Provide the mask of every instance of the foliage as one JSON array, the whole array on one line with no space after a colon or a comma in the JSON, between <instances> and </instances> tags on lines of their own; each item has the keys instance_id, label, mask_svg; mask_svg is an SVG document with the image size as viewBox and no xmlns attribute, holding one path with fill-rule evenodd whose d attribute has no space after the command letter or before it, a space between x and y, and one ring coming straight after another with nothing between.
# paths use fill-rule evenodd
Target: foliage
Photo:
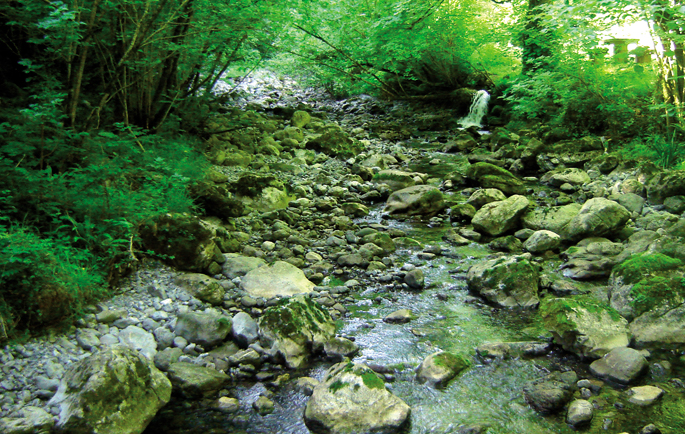
<instances>
[{"instance_id":1,"label":"foliage","mask_svg":"<svg viewBox=\"0 0 685 434\"><path fill-rule=\"evenodd\" d=\"M620 152L630 158L641 159L645 159L654 163L664 168L672 168L685 164L685 142L676 139L676 131L669 138L659 134L654 134L643 137L637 137L632 140L623 147Z\"/></svg>"},{"instance_id":2,"label":"foliage","mask_svg":"<svg viewBox=\"0 0 685 434\"><path fill-rule=\"evenodd\" d=\"M66 116L67 125L83 130L90 130L113 120L156 130L174 110L184 114L196 97L208 94L220 76L230 65L279 29L278 10L272 2L255 2L248 0L116 0L61 1L17 0L0 4L0 13L32 46L19 48L12 54L20 60L32 82L28 89L37 95L42 88L62 97L58 107Z\"/></svg>"},{"instance_id":3,"label":"foliage","mask_svg":"<svg viewBox=\"0 0 685 434\"><path fill-rule=\"evenodd\" d=\"M491 66L506 75L516 62L508 43L512 37L503 30L502 24L511 14L511 10L488 1L474 0L459 2L441 0L428 2L408 0L347 1L331 0L299 1L293 9L294 30L290 36L289 56L279 56L282 65L295 59L307 61L313 74L321 81L328 84L333 92L339 95L358 92L380 92L396 97L411 94L450 90L462 87L482 87L492 84L485 70Z\"/></svg>"},{"instance_id":4,"label":"foliage","mask_svg":"<svg viewBox=\"0 0 685 434\"><path fill-rule=\"evenodd\" d=\"M84 304L107 293L105 281L101 273L97 272L99 259L86 250L74 248L66 239L44 238L25 228L17 227L7 228L0 225L0 313L11 325L20 329L48 325L61 321L80 311Z\"/></svg>"}]
</instances>

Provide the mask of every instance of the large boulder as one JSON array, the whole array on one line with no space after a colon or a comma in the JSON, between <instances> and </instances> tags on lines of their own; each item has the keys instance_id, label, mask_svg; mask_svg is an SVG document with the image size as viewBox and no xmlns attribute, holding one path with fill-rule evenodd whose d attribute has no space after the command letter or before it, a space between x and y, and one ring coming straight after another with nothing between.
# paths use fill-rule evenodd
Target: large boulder
<instances>
[{"instance_id":1,"label":"large boulder","mask_svg":"<svg viewBox=\"0 0 685 434\"><path fill-rule=\"evenodd\" d=\"M589 297L578 296L565 298L546 298L542 301L539 312L545 326L552 334L556 343L560 345L566 350L587 358L600 358L614 348L626 346L630 340L627 321L622 317L611 307Z\"/></svg>"},{"instance_id":2,"label":"large boulder","mask_svg":"<svg viewBox=\"0 0 685 434\"><path fill-rule=\"evenodd\" d=\"M265 266L254 269L246 274L241 281L241 288L247 292L251 297L257 297L272 298L278 296L289 296L297 294L308 293L313 290L315 284L307 279L302 270L287 262L282 261L278 261L270 266Z\"/></svg>"},{"instance_id":3,"label":"large boulder","mask_svg":"<svg viewBox=\"0 0 685 434\"><path fill-rule=\"evenodd\" d=\"M138 351L150 360L153 360L157 350L157 344L154 335L137 326L131 325L118 332L119 343L132 349Z\"/></svg>"},{"instance_id":4,"label":"large boulder","mask_svg":"<svg viewBox=\"0 0 685 434\"><path fill-rule=\"evenodd\" d=\"M565 239L569 241L576 241L585 237L610 235L622 229L630 217L630 213L627 209L616 202L600 197L588 200L581 208L577 215L566 225L560 234Z\"/></svg>"},{"instance_id":5,"label":"large boulder","mask_svg":"<svg viewBox=\"0 0 685 434\"><path fill-rule=\"evenodd\" d=\"M447 352L440 351L427 356L417 369L416 374L417 380L422 383L428 382L430 384L437 386L444 386L458 374L470 366L470 362L462 355L457 355Z\"/></svg>"},{"instance_id":6,"label":"large boulder","mask_svg":"<svg viewBox=\"0 0 685 434\"><path fill-rule=\"evenodd\" d=\"M60 413L56 427L57 431L72 434L106 433L111 434L138 434L143 432L158 410L170 400L172 385L164 374L155 367L151 361L132 349L122 346L113 346L69 366L61 381L57 392L49 403L59 405Z\"/></svg>"},{"instance_id":7,"label":"large boulder","mask_svg":"<svg viewBox=\"0 0 685 434\"><path fill-rule=\"evenodd\" d=\"M631 320L662 305L668 305L673 308L683 304L682 282L680 284L681 274L675 270L682 266L682 261L659 253L646 253L632 256L624 261L613 269L608 284L608 292L610 305L624 317Z\"/></svg>"},{"instance_id":8,"label":"large boulder","mask_svg":"<svg viewBox=\"0 0 685 434\"><path fill-rule=\"evenodd\" d=\"M558 187L566 183L574 185L581 185L589 183L591 180L590 176L584 170L576 168L565 168L563 169L558 169L548 172L540 178L540 182L546 184Z\"/></svg>"},{"instance_id":9,"label":"large boulder","mask_svg":"<svg viewBox=\"0 0 685 434\"><path fill-rule=\"evenodd\" d=\"M375 184L387 184L392 191L400 190L409 187L413 186L417 183L414 178L416 174L408 172L392 169L382 170L375 174L372 179L371 182Z\"/></svg>"},{"instance_id":10,"label":"large boulder","mask_svg":"<svg viewBox=\"0 0 685 434\"><path fill-rule=\"evenodd\" d=\"M514 195L505 200L486 204L479 209L473 218L471 222L474 228L479 231L484 232L492 236L498 236L514 229L518 228L520 217L529 205L528 199L520 195Z\"/></svg>"},{"instance_id":11,"label":"large boulder","mask_svg":"<svg viewBox=\"0 0 685 434\"><path fill-rule=\"evenodd\" d=\"M620 256L625 247L620 243L614 243L605 238L595 237L581 240L577 245L569 248L560 255L565 261L560 268L564 270L562 275L575 280L588 280L608 277L612 269L620 261Z\"/></svg>"},{"instance_id":12,"label":"large boulder","mask_svg":"<svg viewBox=\"0 0 685 434\"><path fill-rule=\"evenodd\" d=\"M335 336L335 325L328 311L306 295L296 295L281 304L267 308L258 321L260 332L260 341L263 347L270 349L291 368L297 369L305 365L309 356L322 350L325 343Z\"/></svg>"},{"instance_id":13,"label":"large boulder","mask_svg":"<svg viewBox=\"0 0 685 434\"><path fill-rule=\"evenodd\" d=\"M524 183L510 172L504 169L489 163L481 162L472 165L467 168L466 173L467 178L474 180L483 188L494 188L500 190L507 195L520 194L524 194L526 189Z\"/></svg>"},{"instance_id":14,"label":"large boulder","mask_svg":"<svg viewBox=\"0 0 685 434\"><path fill-rule=\"evenodd\" d=\"M312 395L306 405L304 416L307 427L314 432L333 434L371 433L388 434L398 432L410 415L410 407L399 398L388 391L385 387L384 381L365 365L342 362L330 368L322 382L314 388Z\"/></svg>"},{"instance_id":15,"label":"large boulder","mask_svg":"<svg viewBox=\"0 0 685 434\"><path fill-rule=\"evenodd\" d=\"M578 377L574 375L566 375L558 373L552 373L545 377L534 381L525 386L523 391L526 402L539 413L546 414L554 413L562 409L572 398L576 388L573 379ZM570 374L574 374L571 370Z\"/></svg>"},{"instance_id":16,"label":"large boulder","mask_svg":"<svg viewBox=\"0 0 685 434\"><path fill-rule=\"evenodd\" d=\"M179 315L174 331L177 336L181 336L190 342L200 345L205 348L215 347L225 340L231 331L232 327L232 321L230 317L213 312L187 312Z\"/></svg>"},{"instance_id":17,"label":"large boulder","mask_svg":"<svg viewBox=\"0 0 685 434\"><path fill-rule=\"evenodd\" d=\"M590 371L596 376L600 378L619 385L627 385L636 380L648 367L648 363L644 356L637 350L623 346L615 348L599 359L590 364Z\"/></svg>"},{"instance_id":18,"label":"large boulder","mask_svg":"<svg viewBox=\"0 0 685 434\"><path fill-rule=\"evenodd\" d=\"M685 195L685 171L681 170L674 170L670 171L666 171L656 174L647 185L647 191L648 199L653 203L662 205L667 198L679 195Z\"/></svg>"},{"instance_id":19,"label":"large boulder","mask_svg":"<svg viewBox=\"0 0 685 434\"><path fill-rule=\"evenodd\" d=\"M222 265L222 274L229 279L233 279L237 277L241 277L255 269L266 265L266 261L263 258L243 256L238 254L224 254L225 261Z\"/></svg>"},{"instance_id":20,"label":"large boulder","mask_svg":"<svg viewBox=\"0 0 685 434\"><path fill-rule=\"evenodd\" d=\"M529 308L537 306L539 302L538 295L538 287L539 273L537 267L532 264L525 255L493 259L477 263L470 268L467 274L468 288L498 306L503 307L520 307Z\"/></svg>"},{"instance_id":21,"label":"large boulder","mask_svg":"<svg viewBox=\"0 0 685 434\"><path fill-rule=\"evenodd\" d=\"M562 234L562 230L579 212L582 206L576 203L572 203L567 205L556 207L541 207L529 208L521 217L522 227L534 230L548 230L558 234Z\"/></svg>"},{"instance_id":22,"label":"large boulder","mask_svg":"<svg viewBox=\"0 0 685 434\"><path fill-rule=\"evenodd\" d=\"M229 376L212 368L200 366L192 363L184 362L177 362L170 365L168 371L168 375L175 392L187 398L196 399L208 396L224 387L230 380Z\"/></svg>"},{"instance_id":23,"label":"large boulder","mask_svg":"<svg viewBox=\"0 0 685 434\"><path fill-rule=\"evenodd\" d=\"M417 185L396 191L389 196L385 206L384 211L392 215L402 215L411 216L416 215L433 216L442 211L445 206L443 195L436 187L427 185Z\"/></svg>"},{"instance_id":24,"label":"large boulder","mask_svg":"<svg viewBox=\"0 0 685 434\"><path fill-rule=\"evenodd\" d=\"M4 434L51 434L55 425L55 420L53 416L42 408L30 406L26 406L21 409L22 417L10 417L0 418L0 431Z\"/></svg>"},{"instance_id":25,"label":"large boulder","mask_svg":"<svg viewBox=\"0 0 685 434\"><path fill-rule=\"evenodd\" d=\"M306 148L325 153L325 154L345 159L357 156L363 149L363 144L357 140L351 138L345 133L338 129L331 129L318 136L311 139L305 144Z\"/></svg>"},{"instance_id":26,"label":"large boulder","mask_svg":"<svg viewBox=\"0 0 685 434\"><path fill-rule=\"evenodd\" d=\"M215 305L219 305L223 302L225 291L218 281L204 274L198 273L179 274L175 279L175 283L184 289L193 296L202 301Z\"/></svg>"},{"instance_id":27,"label":"large boulder","mask_svg":"<svg viewBox=\"0 0 685 434\"><path fill-rule=\"evenodd\" d=\"M163 214L147 220L141 224L139 233L145 248L154 252L178 269L189 271L202 272L209 271L211 264L224 262L221 251L214 242L215 232L209 224L189 214L177 214Z\"/></svg>"}]
</instances>

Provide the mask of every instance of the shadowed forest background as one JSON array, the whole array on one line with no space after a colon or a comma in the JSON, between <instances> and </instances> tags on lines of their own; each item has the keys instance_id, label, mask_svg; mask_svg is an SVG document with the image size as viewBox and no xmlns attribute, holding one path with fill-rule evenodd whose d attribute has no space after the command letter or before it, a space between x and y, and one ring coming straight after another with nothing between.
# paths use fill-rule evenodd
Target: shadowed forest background
<instances>
[{"instance_id":1,"label":"shadowed forest background","mask_svg":"<svg viewBox=\"0 0 685 434\"><path fill-rule=\"evenodd\" d=\"M208 205L199 198L208 181L213 129L210 116L232 100L230 91L215 95L213 90L222 77L239 79L261 68L324 88L336 99L362 93L382 98L448 106L465 115L475 91L486 89L492 96L487 126L534 130L547 142L593 135L600 136L606 150L664 168L685 169L685 129L683 125L685 8L679 1L592 0L579 2L539 0L507 2L479 0L310 0L81 0L77 1L3 0L0 4L0 322L0 341L12 330L27 330L48 326L79 313L82 306L106 294L109 287L150 253L142 246L140 230L150 218L168 212L205 212ZM609 49L613 28L638 22L646 22L652 47L641 45L621 52L618 41ZM240 119L226 129L241 128Z\"/></svg>"}]
</instances>

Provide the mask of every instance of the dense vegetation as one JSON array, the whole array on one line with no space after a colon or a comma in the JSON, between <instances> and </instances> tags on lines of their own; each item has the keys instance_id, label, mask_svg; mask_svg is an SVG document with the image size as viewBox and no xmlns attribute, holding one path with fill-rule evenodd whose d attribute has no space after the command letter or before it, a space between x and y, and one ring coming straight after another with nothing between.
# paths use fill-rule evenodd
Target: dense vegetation
<instances>
[{"instance_id":1,"label":"dense vegetation","mask_svg":"<svg viewBox=\"0 0 685 434\"><path fill-rule=\"evenodd\" d=\"M52 324L79 311L83 304L107 292L108 285L146 255L138 236L138 227L148 217L167 212L201 211L189 192L208 175L201 134L214 106L223 99L211 91L222 75L238 77L265 66L287 75L309 71L306 77L338 97L364 92L382 97L469 107L470 89L487 89L496 96L491 123L538 130L548 141L591 134L604 136L610 150L647 158L669 168L681 164L685 154L683 121L685 10L674 1L595 0L579 2L540 0L504 2L492 0L302 0L285 2L277 0L10 0L0 3L0 174L0 336L5 328L27 329ZM654 41L662 46L652 63L634 63L646 47L610 59L601 47L602 33L614 24L648 21Z\"/></svg>"}]
</instances>

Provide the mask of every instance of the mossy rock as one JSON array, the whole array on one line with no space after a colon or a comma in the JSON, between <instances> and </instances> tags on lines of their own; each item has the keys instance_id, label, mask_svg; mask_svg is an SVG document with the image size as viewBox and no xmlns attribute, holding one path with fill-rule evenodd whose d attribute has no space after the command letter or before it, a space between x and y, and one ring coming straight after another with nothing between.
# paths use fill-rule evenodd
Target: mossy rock
<instances>
[{"instance_id":1,"label":"mossy rock","mask_svg":"<svg viewBox=\"0 0 685 434\"><path fill-rule=\"evenodd\" d=\"M347 134L342 131L336 130L330 130L325 132L321 135L308 141L305 145L306 148L325 153L326 155L347 159L353 157L361 153L364 147L362 143L354 139L350 138Z\"/></svg>"},{"instance_id":2,"label":"mossy rock","mask_svg":"<svg viewBox=\"0 0 685 434\"><path fill-rule=\"evenodd\" d=\"M243 173L236 182L231 183L230 189L237 194L254 198L260 196L263 190L268 187L272 187L278 189L283 189L283 183L277 179L274 175L266 174L251 173Z\"/></svg>"},{"instance_id":3,"label":"mossy rock","mask_svg":"<svg viewBox=\"0 0 685 434\"><path fill-rule=\"evenodd\" d=\"M515 307L534 308L539 304L538 287L539 274L538 270L525 256L521 255L490 260L477 263L470 268L467 274L468 288L499 307Z\"/></svg>"},{"instance_id":4,"label":"mossy rock","mask_svg":"<svg viewBox=\"0 0 685 434\"><path fill-rule=\"evenodd\" d=\"M624 261L615 267L613 272L615 276L621 276L626 284L636 283L645 278L650 276L655 272L671 270L677 269L683 265L682 261L660 253L644 254L634 256Z\"/></svg>"},{"instance_id":5,"label":"mossy rock","mask_svg":"<svg viewBox=\"0 0 685 434\"><path fill-rule=\"evenodd\" d=\"M422 383L427 382L436 386L444 386L457 375L469 367L472 363L463 355L440 351L427 356L417 369L416 374L417 380Z\"/></svg>"},{"instance_id":6,"label":"mossy rock","mask_svg":"<svg viewBox=\"0 0 685 434\"><path fill-rule=\"evenodd\" d=\"M307 296L297 295L265 310L259 320L260 334L260 341L265 348L270 348L281 356L288 367L296 369L304 366L312 354L319 352L323 349L324 344L335 336L335 325L327 310Z\"/></svg>"},{"instance_id":7,"label":"mossy rock","mask_svg":"<svg viewBox=\"0 0 685 434\"><path fill-rule=\"evenodd\" d=\"M383 251L383 256L395 252L396 248L395 244L392 239L388 234L380 232L369 234L363 237L363 243L372 243L380 247Z\"/></svg>"},{"instance_id":8,"label":"mossy rock","mask_svg":"<svg viewBox=\"0 0 685 434\"><path fill-rule=\"evenodd\" d=\"M481 187L486 188L494 188L500 190L506 194L510 195L515 194L524 194L526 189L523 181L518 178L507 170L489 163L480 162L469 166L465 173L467 177L478 182Z\"/></svg>"},{"instance_id":9,"label":"mossy rock","mask_svg":"<svg viewBox=\"0 0 685 434\"><path fill-rule=\"evenodd\" d=\"M375 184L387 184L393 192L395 191L416 185L416 181L414 179L415 174L398 170L391 169L387 170L382 170L375 174L372 179L371 182Z\"/></svg>"},{"instance_id":10,"label":"mossy rock","mask_svg":"<svg viewBox=\"0 0 685 434\"><path fill-rule=\"evenodd\" d=\"M551 332L556 343L560 345L566 350L588 358L599 358L614 348L628 345L629 341L628 323L617 311L610 306L589 296L576 296L565 298L546 298L541 302L539 314L546 329Z\"/></svg>"}]
</instances>

